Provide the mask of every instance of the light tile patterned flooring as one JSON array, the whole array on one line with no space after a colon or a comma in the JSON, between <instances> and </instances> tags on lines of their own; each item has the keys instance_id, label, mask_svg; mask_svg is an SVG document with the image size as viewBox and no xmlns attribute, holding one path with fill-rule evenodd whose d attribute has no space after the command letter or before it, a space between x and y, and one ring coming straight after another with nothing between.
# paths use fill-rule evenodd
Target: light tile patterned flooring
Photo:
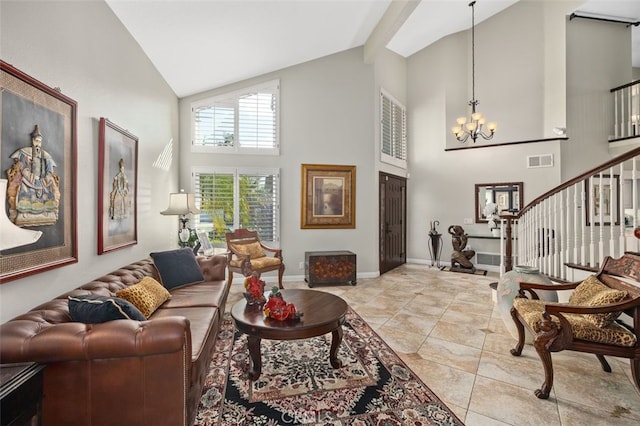
<instances>
[{"instance_id":1,"label":"light tile patterned flooring","mask_svg":"<svg viewBox=\"0 0 640 426\"><path fill-rule=\"evenodd\" d=\"M499 311L492 301L489 283L498 280L497 276L479 276L441 271L424 265L406 264L377 278L359 280L356 286L318 286L313 288L338 295L348 302L404 360L407 364L468 426L517 425L573 426L598 425L640 425L640 395L631 381L629 360L608 357L613 372L605 373L594 355L566 351L552 354L555 382L548 400L540 400L532 393L543 383L544 375L541 362L532 346L526 344L521 357L514 357L509 352L516 342L506 329ZM229 297L229 306L242 297L243 287L236 278ZM308 288L304 282L284 282L285 288ZM273 277L266 276L267 286L273 285Z\"/></svg>"}]
</instances>

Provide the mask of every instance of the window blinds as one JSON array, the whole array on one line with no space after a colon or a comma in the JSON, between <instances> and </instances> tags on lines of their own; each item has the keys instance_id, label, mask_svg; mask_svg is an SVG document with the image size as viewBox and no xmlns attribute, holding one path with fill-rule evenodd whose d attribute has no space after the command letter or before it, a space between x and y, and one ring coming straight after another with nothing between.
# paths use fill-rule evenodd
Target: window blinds
<instances>
[{"instance_id":1,"label":"window blinds","mask_svg":"<svg viewBox=\"0 0 640 426\"><path fill-rule=\"evenodd\" d=\"M246 228L258 231L262 242L279 242L279 171L275 169L268 170L254 169L230 169L226 168L212 169L207 170L194 170L193 177L194 192L196 196L196 203L200 205L201 213L196 217L195 224L198 229L205 229L212 228L212 238L214 242L221 243L225 241L225 233L237 228Z\"/></svg>"},{"instance_id":2,"label":"window blinds","mask_svg":"<svg viewBox=\"0 0 640 426\"><path fill-rule=\"evenodd\" d=\"M380 131L382 161L391 162L397 165L406 167L407 153L406 144L407 146L406 123L406 112L405 108L383 92L381 92L381 133Z\"/></svg>"},{"instance_id":3,"label":"window blinds","mask_svg":"<svg viewBox=\"0 0 640 426\"><path fill-rule=\"evenodd\" d=\"M192 104L192 142L194 147L201 147L222 148L238 152L245 150L271 151L279 149L278 132L278 110L279 82L275 80L259 87L255 87L224 95L199 101Z\"/></svg>"}]
</instances>

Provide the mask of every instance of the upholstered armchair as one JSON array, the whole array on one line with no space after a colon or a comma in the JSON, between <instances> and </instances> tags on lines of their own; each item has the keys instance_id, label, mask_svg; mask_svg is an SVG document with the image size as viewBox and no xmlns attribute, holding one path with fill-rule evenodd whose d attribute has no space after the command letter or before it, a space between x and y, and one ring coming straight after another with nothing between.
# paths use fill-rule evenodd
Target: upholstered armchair
<instances>
[{"instance_id":1,"label":"upholstered armchair","mask_svg":"<svg viewBox=\"0 0 640 426\"><path fill-rule=\"evenodd\" d=\"M534 392L538 398L547 399L553 384L553 369L551 353L568 350L595 354L604 371L611 373L611 368L604 356L606 355L630 359L631 375L636 386L640 391L640 286L640 256L627 252L622 258L616 259L606 257L599 272L580 282L554 285L553 290L573 290L567 303L551 303L539 300L535 290L549 289L546 285L521 282L519 294L514 300L511 315L518 330L518 342L510 353L515 356L521 355L525 339L525 327L533 336L533 345L543 364L545 379L541 387ZM628 315L623 322L617 318L623 313Z\"/></svg>"},{"instance_id":2,"label":"upholstered armchair","mask_svg":"<svg viewBox=\"0 0 640 426\"><path fill-rule=\"evenodd\" d=\"M263 244L260 240L257 232L242 228L240 228L226 234L227 249L227 262L229 274L229 284L231 284L233 279L233 273L240 273L245 277L249 276L254 272L259 273L278 270L278 286L282 289L282 280L285 267L282 257L282 250L269 247Z\"/></svg>"}]
</instances>

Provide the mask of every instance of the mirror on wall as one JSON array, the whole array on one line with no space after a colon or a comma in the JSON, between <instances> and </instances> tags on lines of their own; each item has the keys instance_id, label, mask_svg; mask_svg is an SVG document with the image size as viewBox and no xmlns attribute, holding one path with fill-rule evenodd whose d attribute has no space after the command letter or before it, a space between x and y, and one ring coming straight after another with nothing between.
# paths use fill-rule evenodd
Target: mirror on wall
<instances>
[{"instance_id":1,"label":"mirror on wall","mask_svg":"<svg viewBox=\"0 0 640 426\"><path fill-rule=\"evenodd\" d=\"M476 223L487 223L488 221L484 213L484 207L489 202L494 202L497 206L498 214L502 214L508 212L514 213L518 212L523 205L523 182L509 182L507 183L493 183L475 184L475 219Z\"/></svg>"}]
</instances>

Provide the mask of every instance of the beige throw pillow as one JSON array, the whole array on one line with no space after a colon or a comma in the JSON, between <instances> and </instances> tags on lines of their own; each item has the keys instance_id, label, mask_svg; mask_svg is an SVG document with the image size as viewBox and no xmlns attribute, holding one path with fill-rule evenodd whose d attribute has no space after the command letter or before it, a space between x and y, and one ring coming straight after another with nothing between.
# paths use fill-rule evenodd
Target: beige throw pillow
<instances>
[{"instance_id":1,"label":"beige throw pillow","mask_svg":"<svg viewBox=\"0 0 640 426\"><path fill-rule=\"evenodd\" d=\"M234 250L244 255L249 255L251 259L255 259L265 257L265 254L259 242L254 242L247 244L234 244L233 247Z\"/></svg>"}]
</instances>

